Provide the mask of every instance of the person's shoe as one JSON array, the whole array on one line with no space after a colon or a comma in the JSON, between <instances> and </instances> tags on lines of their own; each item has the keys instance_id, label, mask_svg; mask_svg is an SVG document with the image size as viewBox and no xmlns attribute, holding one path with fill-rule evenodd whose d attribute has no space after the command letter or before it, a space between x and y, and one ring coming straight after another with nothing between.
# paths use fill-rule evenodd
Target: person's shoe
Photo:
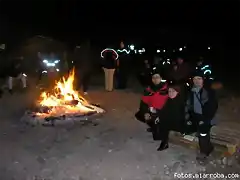
<instances>
[{"instance_id":1,"label":"person's shoe","mask_svg":"<svg viewBox=\"0 0 240 180\"><path fill-rule=\"evenodd\" d=\"M158 147L157 151L162 151L166 149L168 149L169 146L168 143L164 142L161 142L160 146Z\"/></svg>"},{"instance_id":2,"label":"person's shoe","mask_svg":"<svg viewBox=\"0 0 240 180\"><path fill-rule=\"evenodd\" d=\"M10 94L13 94L13 90L11 89L8 90Z\"/></svg>"},{"instance_id":3,"label":"person's shoe","mask_svg":"<svg viewBox=\"0 0 240 180\"><path fill-rule=\"evenodd\" d=\"M84 92L84 95L88 95L88 92Z\"/></svg>"}]
</instances>

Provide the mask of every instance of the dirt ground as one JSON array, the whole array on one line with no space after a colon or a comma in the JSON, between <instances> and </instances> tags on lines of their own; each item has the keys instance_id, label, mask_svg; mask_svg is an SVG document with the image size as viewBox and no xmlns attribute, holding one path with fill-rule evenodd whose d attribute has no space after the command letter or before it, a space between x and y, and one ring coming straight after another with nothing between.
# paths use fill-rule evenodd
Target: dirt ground
<instances>
[{"instance_id":1,"label":"dirt ground","mask_svg":"<svg viewBox=\"0 0 240 180\"><path fill-rule=\"evenodd\" d=\"M209 172L218 173L229 173L240 172L240 168L238 156L225 164L219 157L213 157L209 164L205 166L201 166L195 162L196 151L183 146L170 144L170 148L163 152L155 151L160 143L152 140L151 135L146 130L146 125L138 122L133 118L138 106L140 95L132 90L116 91L109 93L103 91L103 88L93 87L87 98L94 103L100 103L103 108L107 111L103 117L97 120L99 124L97 126L89 125L84 126L78 125L68 125L64 127L32 127L19 122L20 117L22 116L26 108L34 100L34 89L24 93L18 93L11 95L6 94L0 101L0 111L1 115L0 124L0 180L164 180L179 179L173 175L176 173L205 173Z\"/></svg>"}]
</instances>

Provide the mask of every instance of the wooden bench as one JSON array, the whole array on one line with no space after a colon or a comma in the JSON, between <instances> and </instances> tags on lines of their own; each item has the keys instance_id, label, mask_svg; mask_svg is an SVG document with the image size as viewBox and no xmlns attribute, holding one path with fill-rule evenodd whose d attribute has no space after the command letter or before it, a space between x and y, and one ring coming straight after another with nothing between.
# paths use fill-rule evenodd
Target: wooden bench
<instances>
[{"instance_id":1,"label":"wooden bench","mask_svg":"<svg viewBox=\"0 0 240 180\"><path fill-rule=\"evenodd\" d=\"M212 128L211 135L211 142L212 142L214 146L216 151L223 153L225 155L232 155L238 151L240 147L240 129L221 126L215 126ZM184 144L191 148L195 149L198 148L198 139L195 133L193 134L184 136L179 133L173 132L171 132L170 135L170 141L174 143L180 144Z\"/></svg>"}]
</instances>

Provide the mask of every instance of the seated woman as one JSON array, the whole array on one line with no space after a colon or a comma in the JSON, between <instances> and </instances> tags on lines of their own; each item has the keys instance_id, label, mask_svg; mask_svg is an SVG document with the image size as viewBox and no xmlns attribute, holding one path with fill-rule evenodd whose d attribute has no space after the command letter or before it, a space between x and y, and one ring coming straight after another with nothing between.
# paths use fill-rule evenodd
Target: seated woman
<instances>
[{"instance_id":1,"label":"seated woman","mask_svg":"<svg viewBox=\"0 0 240 180\"><path fill-rule=\"evenodd\" d=\"M168 148L168 139L169 133L171 130L183 133L183 128L185 120L185 102L183 97L180 91L181 87L176 84L170 84L168 90L168 99L166 103L162 109L158 114L159 116L159 121L158 126L160 139L162 140L160 145L158 149L156 150L160 151L164 150Z\"/></svg>"},{"instance_id":2,"label":"seated woman","mask_svg":"<svg viewBox=\"0 0 240 180\"><path fill-rule=\"evenodd\" d=\"M142 96L139 110L135 115L136 118L140 121L148 124L150 128L148 128L148 131L151 133L155 126L155 121L158 116L157 115L158 111L160 111L164 105L168 97L167 92L167 84L163 82L162 77L158 71L154 71L153 73L152 71L152 82L150 86L145 89L143 96Z\"/></svg>"}]
</instances>

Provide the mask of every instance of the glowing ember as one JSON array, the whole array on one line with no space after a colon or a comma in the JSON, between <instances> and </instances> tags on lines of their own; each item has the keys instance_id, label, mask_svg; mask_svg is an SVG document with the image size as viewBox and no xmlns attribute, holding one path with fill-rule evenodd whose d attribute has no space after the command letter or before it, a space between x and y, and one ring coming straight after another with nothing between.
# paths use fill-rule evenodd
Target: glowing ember
<instances>
[{"instance_id":1,"label":"glowing ember","mask_svg":"<svg viewBox=\"0 0 240 180\"><path fill-rule=\"evenodd\" d=\"M55 115L76 114L83 114L91 112L102 113L104 112L104 110L98 107L94 106L90 104L76 91L75 91L73 86L74 80L74 70L72 70L69 75L67 79L63 78L59 81L57 82L55 87L54 88L54 93L50 93L44 92L41 95L41 99L39 103L42 107L51 107L49 108L51 109L47 116L51 115ZM39 113L36 115L41 116L45 116L48 114L43 113Z\"/></svg>"}]
</instances>

